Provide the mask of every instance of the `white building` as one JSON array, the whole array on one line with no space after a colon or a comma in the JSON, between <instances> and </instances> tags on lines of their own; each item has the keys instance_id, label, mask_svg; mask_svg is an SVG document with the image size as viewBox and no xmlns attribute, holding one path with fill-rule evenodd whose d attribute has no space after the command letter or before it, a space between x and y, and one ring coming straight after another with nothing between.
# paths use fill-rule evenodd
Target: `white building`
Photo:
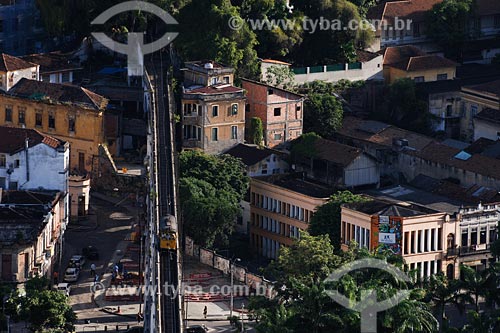
<instances>
[{"instance_id":1,"label":"white building","mask_svg":"<svg viewBox=\"0 0 500 333\"><path fill-rule=\"evenodd\" d=\"M11 56L2 52L0 55L0 90L7 91L23 78L34 80L39 80L39 65L29 62L17 57Z\"/></svg>"},{"instance_id":2,"label":"white building","mask_svg":"<svg viewBox=\"0 0 500 333\"><path fill-rule=\"evenodd\" d=\"M57 190L68 193L69 147L69 143L65 142L32 129L13 128L0 126L0 165L0 188L8 190L25 190L34 189Z\"/></svg>"},{"instance_id":3,"label":"white building","mask_svg":"<svg viewBox=\"0 0 500 333\"><path fill-rule=\"evenodd\" d=\"M297 68L293 68L294 74L294 82L299 85L316 80L330 82L336 82L340 80L348 80L352 81L367 80L383 80L383 74L382 70L383 58L381 54L364 51L357 51L357 62L353 63L338 64L332 65L324 65L311 67Z\"/></svg>"},{"instance_id":4,"label":"white building","mask_svg":"<svg viewBox=\"0 0 500 333\"><path fill-rule=\"evenodd\" d=\"M282 174L289 171L289 165L283 157L281 153L275 150L266 148L259 148L255 146L243 144L239 144L225 152L225 153L241 160L246 167L247 175L250 177L266 176L272 174ZM250 217L250 203L248 198L241 201L240 205L242 209L242 214L236 224L236 228L238 232L246 234L249 230Z\"/></svg>"}]
</instances>

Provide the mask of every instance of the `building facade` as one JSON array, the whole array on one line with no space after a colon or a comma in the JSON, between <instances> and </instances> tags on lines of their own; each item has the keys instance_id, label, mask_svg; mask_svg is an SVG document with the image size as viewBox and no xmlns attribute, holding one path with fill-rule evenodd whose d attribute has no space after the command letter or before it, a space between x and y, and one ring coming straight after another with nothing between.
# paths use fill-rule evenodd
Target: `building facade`
<instances>
[{"instance_id":1,"label":"building facade","mask_svg":"<svg viewBox=\"0 0 500 333\"><path fill-rule=\"evenodd\" d=\"M447 265L445 254L445 235L455 232L455 224L447 213L444 213L413 204L389 202L375 199L365 203L347 204L342 207L341 218L341 246L345 251L349 246L350 242L355 241L359 247L364 247L373 250L377 248L387 249L398 255L402 256L408 269L417 271L417 276L423 279L439 272L445 272Z\"/></svg>"},{"instance_id":2,"label":"building facade","mask_svg":"<svg viewBox=\"0 0 500 333\"><path fill-rule=\"evenodd\" d=\"M315 210L326 202L332 193L331 189L296 176L298 175L278 175L252 178L250 185L250 240L253 250L257 253L268 258L276 259L282 246L288 246L292 244L294 239L299 238L301 230L306 230Z\"/></svg>"},{"instance_id":3,"label":"building facade","mask_svg":"<svg viewBox=\"0 0 500 333\"><path fill-rule=\"evenodd\" d=\"M246 91L247 103L245 108L246 124L246 133L250 133L250 127L252 117L257 117L261 119L263 124L264 140L265 146L271 148L284 144L302 135L303 125L303 105L304 97L295 93L259 82L246 79L242 79L242 86Z\"/></svg>"},{"instance_id":4,"label":"building facade","mask_svg":"<svg viewBox=\"0 0 500 333\"><path fill-rule=\"evenodd\" d=\"M189 149L201 149L207 153L212 154L218 154L244 141L245 123L245 116L244 112L245 104L245 98L243 89L232 86L228 84L224 84L188 90L183 93L182 104L183 147Z\"/></svg>"},{"instance_id":5,"label":"building facade","mask_svg":"<svg viewBox=\"0 0 500 333\"><path fill-rule=\"evenodd\" d=\"M98 146L105 143L112 154L117 150L117 137L106 135L105 130L104 118L106 113L107 100L101 96L80 87L23 79L6 93L0 95L0 125L7 126L35 129L43 133L70 143L71 150L70 159L70 168L82 171L91 171L94 163L93 157L98 155Z\"/></svg>"},{"instance_id":6,"label":"building facade","mask_svg":"<svg viewBox=\"0 0 500 333\"><path fill-rule=\"evenodd\" d=\"M475 118L482 113L486 110L489 115L493 115L494 117L500 113L500 80L490 82L471 86L462 87L461 95L463 102L463 115L461 125L466 141L472 141L482 135L490 135L485 133L486 128L481 128L481 124L479 130L475 130L475 124L474 120L477 119L477 123L481 123L481 118ZM496 127L494 123L489 124ZM488 128L488 133L490 132Z\"/></svg>"},{"instance_id":7,"label":"building facade","mask_svg":"<svg viewBox=\"0 0 500 333\"><path fill-rule=\"evenodd\" d=\"M0 237L3 246L0 250L1 261L0 274L2 282L24 283L28 279L37 275L51 278L54 266L61 263L64 232L66 228L65 216L66 212L62 199L62 194L57 192L46 192L42 193L17 191L0 191L1 196L0 205Z\"/></svg>"}]
</instances>

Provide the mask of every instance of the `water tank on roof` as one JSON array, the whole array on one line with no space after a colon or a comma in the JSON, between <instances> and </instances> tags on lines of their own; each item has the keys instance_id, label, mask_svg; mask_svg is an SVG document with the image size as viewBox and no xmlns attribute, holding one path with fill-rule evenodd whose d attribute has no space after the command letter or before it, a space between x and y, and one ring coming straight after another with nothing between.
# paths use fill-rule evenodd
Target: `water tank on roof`
<instances>
[{"instance_id":1,"label":"water tank on roof","mask_svg":"<svg viewBox=\"0 0 500 333\"><path fill-rule=\"evenodd\" d=\"M207 69L212 69L214 68L212 63L205 63L204 68Z\"/></svg>"}]
</instances>

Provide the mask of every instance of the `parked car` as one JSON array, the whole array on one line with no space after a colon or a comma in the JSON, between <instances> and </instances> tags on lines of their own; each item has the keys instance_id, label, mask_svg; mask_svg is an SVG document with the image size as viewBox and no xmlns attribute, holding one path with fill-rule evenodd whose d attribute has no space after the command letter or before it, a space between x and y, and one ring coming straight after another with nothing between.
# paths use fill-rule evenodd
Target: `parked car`
<instances>
[{"instance_id":1,"label":"parked car","mask_svg":"<svg viewBox=\"0 0 500 333\"><path fill-rule=\"evenodd\" d=\"M71 289L71 286L67 283L59 283L56 287L55 286L56 290L64 294L69 297Z\"/></svg>"},{"instance_id":2,"label":"parked car","mask_svg":"<svg viewBox=\"0 0 500 333\"><path fill-rule=\"evenodd\" d=\"M70 267L82 268L85 263L85 257L81 255L73 255L70 260Z\"/></svg>"},{"instance_id":3,"label":"parked car","mask_svg":"<svg viewBox=\"0 0 500 333\"><path fill-rule=\"evenodd\" d=\"M98 249L93 246L88 246L82 249L82 255L86 257L87 259L96 260L99 258Z\"/></svg>"},{"instance_id":4,"label":"parked car","mask_svg":"<svg viewBox=\"0 0 500 333\"><path fill-rule=\"evenodd\" d=\"M186 328L186 333L204 333L208 332L208 328L204 325L194 325Z\"/></svg>"},{"instance_id":5,"label":"parked car","mask_svg":"<svg viewBox=\"0 0 500 333\"><path fill-rule=\"evenodd\" d=\"M66 269L64 277L64 281L69 282L75 282L78 280L80 272L79 268L74 267L70 267Z\"/></svg>"}]
</instances>

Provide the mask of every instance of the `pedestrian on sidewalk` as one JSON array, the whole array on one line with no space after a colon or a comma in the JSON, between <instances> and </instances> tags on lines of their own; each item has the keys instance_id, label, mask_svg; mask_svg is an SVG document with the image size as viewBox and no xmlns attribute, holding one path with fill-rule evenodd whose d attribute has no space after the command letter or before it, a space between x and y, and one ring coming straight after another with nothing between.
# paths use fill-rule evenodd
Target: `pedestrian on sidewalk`
<instances>
[{"instance_id":1,"label":"pedestrian on sidewalk","mask_svg":"<svg viewBox=\"0 0 500 333\"><path fill-rule=\"evenodd\" d=\"M96 266L93 262L90 267L90 272L92 277L94 277L94 276L96 272Z\"/></svg>"},{"instance_id":2,"label":"pedestrian on sidewalk","mask_svg":"<svg viewBox=\"0 0 500 333\"><path fill-rule=\"evenodd\" d=\"M207 316L207 306L205 306L203 312L204 317L206 320Z\"/></svg>"}]
</instances>

